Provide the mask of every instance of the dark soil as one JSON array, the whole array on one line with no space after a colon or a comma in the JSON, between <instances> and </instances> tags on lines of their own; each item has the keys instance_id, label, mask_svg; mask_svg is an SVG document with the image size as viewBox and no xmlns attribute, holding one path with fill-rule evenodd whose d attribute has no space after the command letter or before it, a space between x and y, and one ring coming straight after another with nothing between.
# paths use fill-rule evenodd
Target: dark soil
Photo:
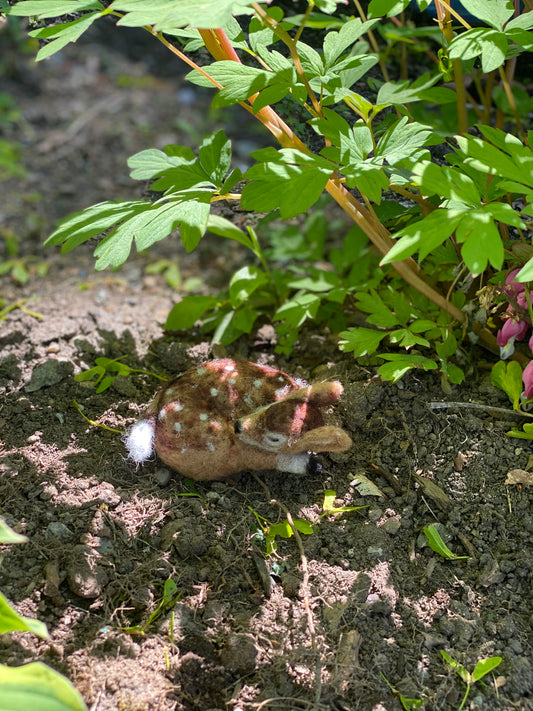
<instances>
[{"instance_id":1,"label":"dark soil","mask_svg":"<svg viewBox=\"0 0 533 711\"><path fill-rule=\"evenodd\" d=\"M228 355L273 364L308 380L338 377L346 387L338 418L354 439L353 449L341 455L322 455L323 472L305 477L244 473L237 483L188 483L154 461L137 470L126 460L120 434L87 424L73 402L92 420L123 432L150 400L160 381L141 373L119 379L102 394L72 378L100 356L127 356L127 364L169 377L213 355L199 333L178 341L164 336L160 323L180 295L144 269L159 258L178 255L183 276L224 283L242 254L233 246L208 237L197 252L185 257L170 240L146 256L135 256L118 274L94 274L89 247L64 257L40 245L58 217L101 200L138 197L140 186L127 178L126 157L143 148L174 142L196 144L195 134L207 133L208 105L170 71L148 76L141 56L126 55L95 37L38 66L20 56L3 82L24 115L9 134L25 143L26 176L2 184L2 230L16 234L23 255L33 255L50 266L45 279L34 274L23 288L6 275L0 280L0 296L39 315L15 308L0 325L0 513L11 526L27 535L31 542L3 550L0 588L20 613L46 621L52 639L45 642L25 633L0 637L0 662L12 666L39 659L69 676L92 711L128 710L199 711L259 709L376 710L402 708L386 681L405 697L422 700L424 709L457 710L466 686L439 654L444 650L471 671L480 658L502 656L501 666L472 688L466 709L533 709L532 627L533 531L532 492L526 487L504 485L509 469L530 469L532 444L505 436L515 421L498 419L490 411L461 409L430 410L429 402L446 399L434 374L411 374L396 385L386 384L339 352L326 334L309 332L288 361L277 357L267 340L253 337L230 348ZM277 554L266 556L256 516L274 523L286 519L286 511L313 524L314 534L278 541ZM455 387L449 400L506 407L506 398L489 384L488 371L474 370L466 386ZM428 548L421 528L438 522L450 548L465 559L447 561ZM325 488L336 491L336 505L367 507L339 516L321 516ZM155 617L168 578L175 582L180 598ZM357 479L367 475L380 491L366 492ZM235 147L244 161L254 137Z\"/></svg>"}]
</instances>

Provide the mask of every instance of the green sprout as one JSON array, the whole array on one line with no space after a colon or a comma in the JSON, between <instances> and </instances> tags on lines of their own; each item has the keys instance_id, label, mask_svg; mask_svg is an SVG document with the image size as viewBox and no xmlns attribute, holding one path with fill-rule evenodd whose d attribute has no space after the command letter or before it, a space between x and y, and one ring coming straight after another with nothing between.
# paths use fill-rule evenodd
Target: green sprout
<instances>
[{"instance_id":1,"label":"green sprout","mask_svg":"<svg viewBox=\"0 0 533 711\"><path fill-rule=\"evenodd\" d=\"M472 672L467 671L465 667L454 659L445 651L441 649L441 654L444 659L457 673L466 685L466 691L459 707L457 711L462 711L468 697L471 688L473 684L480 680L499 665L502 661L502 657L496 656L482 659L478 661Z\"/></svg>"}]
</instances>

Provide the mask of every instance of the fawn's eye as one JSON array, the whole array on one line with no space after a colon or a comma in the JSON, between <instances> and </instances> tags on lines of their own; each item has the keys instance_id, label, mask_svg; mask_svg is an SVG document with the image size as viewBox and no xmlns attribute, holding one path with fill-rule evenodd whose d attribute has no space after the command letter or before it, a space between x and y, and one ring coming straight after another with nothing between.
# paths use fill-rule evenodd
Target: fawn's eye
<instances>
[{"instance_id":1,"label":"fawn's eye","mask_svg":"<svg viewBox=\"0 0 533 711\"><path fill-rule=\"evenodd\" d=\"M234 425L234 430L235 434L240 434L243 432L243 428L241 420L237 420Z\"/></svg>"},{"instance_id":2,"label":"fawn's eye","mask_svg":"<svg viewBox=\"0 0 533 711\"><path fill-rule=\"evenodd\" d=\"M268 445L273 447L282 445L286 442L287 438L286 436L280 433L274 432L266 432L263 436L264 443Z\"/></svg>"}]
</instances>

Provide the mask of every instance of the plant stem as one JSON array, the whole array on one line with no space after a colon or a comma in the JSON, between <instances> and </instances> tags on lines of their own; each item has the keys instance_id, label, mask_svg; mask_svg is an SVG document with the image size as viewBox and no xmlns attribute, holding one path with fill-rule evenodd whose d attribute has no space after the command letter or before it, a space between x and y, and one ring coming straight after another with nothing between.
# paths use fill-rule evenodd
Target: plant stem
<instances>
[{"instance_id":1,"label":"plant stem","mask_svg":"<svg viewBox=\"0 0 533 711\"><path fill-rule=\"evenodd\" d=\"M468 128L468 116L462 64L460 59L451 60L453 70L456 92L456 99L459 134L465 135ZM461 17L443 0L435 0L435 5L437 13L437 18L447 46L453 40L453 32L451 18L452 14L464 24L469 25L463 21Z\"/></svg>"}]
</instances>

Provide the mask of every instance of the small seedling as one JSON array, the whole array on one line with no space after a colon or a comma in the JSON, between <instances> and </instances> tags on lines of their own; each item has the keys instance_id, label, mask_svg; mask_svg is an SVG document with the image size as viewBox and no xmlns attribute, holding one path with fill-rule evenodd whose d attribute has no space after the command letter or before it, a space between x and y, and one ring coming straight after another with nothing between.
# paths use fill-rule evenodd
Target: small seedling
<instances>
[{"instance_id":1,"label":"small seedling","mask_svg":"<svg viewBox=\"0 0 533 711\"><path fill-rule=\"evenodd\" d=\"M336 491L327 488L324 493L324 499L322 507L324 512L319 516L319 521L326 516L332 516L336 517L341 515L344 513L355 511L360 509L367 508L367 506L347 506L335 507Z\"/></svg>"},{"instance_id":2,"label":"small seedling","mask_svg":"<svg viewBox=\"0 0 533 711\"><path fill-rule=\"evenodd\" d=\"M421 699L409 698L406 697L390 683L381 671L380 674L391 691L399 700L405 710L406 711L412 711L422 706L423 702Z\"/></svg>"},{"instance_id":3,"label":"small seedling","mask_svg":"<svg viewBox=\"0 0 533 711\"><path fill-rule=\"evenodd\" d=\"M472 672L467 671L465 667L454 659L445 651L441 649L441 654L444 659L457 673L466 685L466 691L459 707L457 711L462 711L468 697L471 688L473 684L480 680L486 675L498 666L501 662L503 658L496 656L479 660Z\"/></svg>"},{"instance_id":4,"label":"small seedling","mask_svg":"<svg viewBox=\"0 0 533 711\"><path fill-rule=\"evenodd\" d=\"M266 545L266 554L271 555L277 551L277 547L276 536L286 539L291 538L294 534L292 527L287 519L276 524L272 523L248 506L248 508L254 515L259 526L260 531L256 531L255 537L263 537ZM297 531L306 535L310 535L315 532L310 522L304 519L297 518L293 520L294 525Z\"/></svg>"},{"instance_id":5,"label":"small seedling","mask_svg":"<svg viewBox=\"0 0 533 711\"><path fill-rule=\"evenodd\" d=\"M0 298L0 321L5 320L5 319L9 313L16 309L19 309L28 315L38 319L44 319L44 316L36 312L27 309L24 305L28 299L20 299L15 302L6 305L6 301Z\"/></svg>"},{"instance_id":6,"label":"small seedling","mask_svg":"<svg viewBox=\"0 0 533 711\"><path fill-rule=\"evenodd\" d=\"M132 373L140 373L151 376L163 381L169 380L166 377L141 369L132 368L125 363L119 362L126 357L125 355L115 359L111 359L106 357L99 357L95 359L95 366L74 376L76 382L90 382L91 386L96 387L96 393L102 393L110 387L118 376L128 377Z\"/></svg>"},{"instance_id":7,"label":"small seedling","mask_svg":"<svg viewBox=\"0 0 533 711\"><path fill-rule=\"evenodd\" d=\"M468 556L460 556L453 553L448 547L443 540L436 527L432 524L423 528L423 531L427 538L430 548L447 560L453 560L468 559Z\"/></svg>"},{"instance_id":8,"label":"small seedling","mask_svg":"<svg viewBox=\"0 0 533 711\"><path fill-rule=\"evenodd\" d=\"M130 627L120 628L123 632L136 635L144 635L151 626L166 612L172 609L175 604L180 597L182 593L178 592L178 588L173 580L170 578L165 581L163 589L163 598L155 610L150 615L146 621L138 625Z\"/></svg>"}]
</instances>

